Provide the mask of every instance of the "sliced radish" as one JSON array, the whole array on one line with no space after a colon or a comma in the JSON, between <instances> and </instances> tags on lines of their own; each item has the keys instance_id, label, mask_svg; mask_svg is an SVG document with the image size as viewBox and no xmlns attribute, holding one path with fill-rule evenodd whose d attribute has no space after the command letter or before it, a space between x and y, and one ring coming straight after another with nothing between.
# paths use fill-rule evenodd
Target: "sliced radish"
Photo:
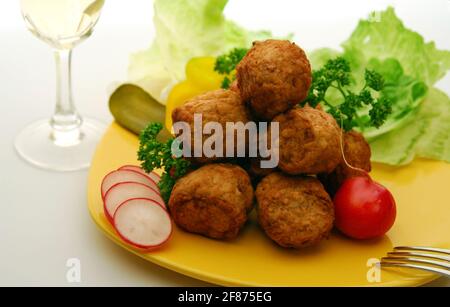
<instances>
[{"instance_id":1,"label":"sliced radish","mask_svg":"<svg viewBox=\"0 0 450 307\"><path fill-rule=\"evenodd\" d=\"M102 198L104 198L108 190L115 185L119 183L126 182L131 182L140 183L145 185L159 192L159 189L156 184L153 180L147 176L143 175L142 173L130 170L117 170L119 171L114 171L110 173L103 179L101 187Z\"/></svg>"},{"instance_id":2,"label":"sliced radish","mask_svg":"<svg viewBox=\"0 0 450 307\"><path fill-rule=\"evenodd\" d=\"M121 170L130 170L134 171L139 172L149 177L157 184L158 184L161 178L160 177L157 173L153 172L149 173L146 173L141 167L132 165L127 165L122 167L118 169Z\"/></svg>"},{"instance_id":3,"label":"sliced radish","mask_svg":"<svg viewBox=\"0 0 450 307\"><path fill-rule=\"evenodd\" d=\"M122 239L136 248L143 250L148 251L158 248L168 241L172 233L172 222L168 212L159 205L153 201L145 199L130 199L119 206L116 211L114 217L114 227Z\"/></svg>"},{"instance_id":4,"label":"sliced radish","mask_svg":"<svg viewBox=\"0 0 450 307\"><path fill-rule=\"evenodd\" d=\"M130 182L126 182L117 184L107 191L104 200L104 208L105 214L108 220L112 222L116 210L121 204L130 199L139 198L143 198L155 201L157 203L165 210L165 204L159 193L145 185L138 183Z\"/></svg>"},{"instance_id":5,"label":"sliced radish","mask_svg":"<svg viewBox=\"0 0 450 307\"><path fill-rule=\"evenodd\" d=\"M141 172L145 172L141 167L134 165L125 165L121 167L120 166L119 170L131 170Z\"/></svg>"}]
</instances>

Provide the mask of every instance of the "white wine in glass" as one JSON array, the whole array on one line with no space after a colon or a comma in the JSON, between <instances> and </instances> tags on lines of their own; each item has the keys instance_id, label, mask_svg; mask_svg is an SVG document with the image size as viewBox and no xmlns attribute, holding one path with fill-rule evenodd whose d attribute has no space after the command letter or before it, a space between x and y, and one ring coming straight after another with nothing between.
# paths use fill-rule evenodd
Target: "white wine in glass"
<instances>
[{"instance_id":1,"label":"white wine in glass","mask_svg":"<svg viewBox=\"0 0 450 307\"><path fill-rule=\"evenodd\" d=\"M56 62L57 78L56 108L54 114L50 119L38 121L25 128L18 136L15 143L16 150L25 160L38 167L59 171L71 171L83 169L88 167L96 146L106 128L103 124L95 120L81 117L75 107L72 96L71 71L71 61L72 49L78 44L91 35L94 27L99 19L101 10L104 4L104 0L21 0L22 14L28 28L34 35L51 46L54 52Z\"/></svg>"}]
</instances>

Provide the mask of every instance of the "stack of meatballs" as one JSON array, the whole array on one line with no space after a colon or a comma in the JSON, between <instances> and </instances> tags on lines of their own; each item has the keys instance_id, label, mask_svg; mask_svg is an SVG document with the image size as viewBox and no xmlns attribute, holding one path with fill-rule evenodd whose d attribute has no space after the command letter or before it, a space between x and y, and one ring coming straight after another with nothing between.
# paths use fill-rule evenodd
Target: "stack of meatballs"
<instances>
[{"instance_id":1,"label":"stack of meatballs","mask_svg":"<svg viewBox=\"0 0 450 307\"><path fill-rule=\"evenodd\" d=\"M341 145L341 129L333 117L320 108L299 107L299 103L306 99L312 80L311 66L304 51L294 43L282 40L269 40L255 43L252 48L237 67L236 81L229 90L219 90L206 93L191 99L172 113L173 123L182 121L194 126L194 114L203 114L203 126L212 121L220 123L225 131L226 122L279 122L279 166L275 169L261 169L259 158L243 158L231 160L215 157L190 158L194 167L192 171L178 181L173 189L169 203L170 212L176 224L184 230L216 239L230 240L236 238L246 223L251 212L256 205L258 223L270 239L285 248L301 248L313 245L328 237L334 225L334 206L331 198L346 178L364 175L348 165L371 172L370 147L361 134L353 131L344 134L343 150L347 163L343 159Z\"/></svg>"}]
</instances>

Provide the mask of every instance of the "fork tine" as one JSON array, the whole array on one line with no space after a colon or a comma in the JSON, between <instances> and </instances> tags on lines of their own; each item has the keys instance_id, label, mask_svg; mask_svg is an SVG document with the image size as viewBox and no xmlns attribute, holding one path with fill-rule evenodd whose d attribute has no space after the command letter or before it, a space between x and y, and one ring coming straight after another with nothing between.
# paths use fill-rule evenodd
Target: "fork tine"
<instances>
[{"instance_id":1,"label":"fork tine","mask_svg":"<svg viewBox=\"0 0 450 307\"><path fill-rule=\"evenodd\" d=\"M427 259L431 259L445 261L450 262L450 257L442 256L437 254L418 252L390 252L389 251L388 256L393 257L401 256L405 256L422 257Z\"/></svg>"},{"instance_id":2,"label":"fork tine","mask_svg":"<svg viewBox=\"0 0 450 307\"><path fill-rule=\"evenodd\" d=\"M450 265L442 262L424 259L425 258L409 257L402 257L398 256L400 257L386 257L382 258L382 261L389 262L396 262L409 263L411 262L421 264L438 266L447 270L450 270Z\"/></svg>"},{"instance_id":3,"label":"fork tine","mask_svg":"<svg viewBox=\"0 0 450 307\"><path fill-rule=\"evenodd\" d=\"M435 273L445 276L450 277L450 257L450 250L446 249L427 247L405 246L394 247L394 252L388 253L388 257L381 258L380 267L397 267L417 269Z\"/></svg>"},{"instance_id":4,"label":"fork tine","mask_svg":"<svg viewBox=\"0 0 450 307\"><path fill-rule=\"evenodd\" d=\"M381 262L380 265L382 267L394 267L409 268L427 271L430 272L440 274L440 275L450 277L450 271L444 269L436 268L437 267L419 265L406 263L386 262Z\"/></svg>"},{"instance_id":5,"label":"fork tine","mask_svg":"<svg viewBox=\"0 0 450 307\"><path fill-rule=\"evenodd\" d=\"M441 253L446 255L450 255L450 250L446 249L438 248L426 247L408 246L401 246L397 247L394 247L394 250L397 251L421 251L430 252Z\"/></svg>"}]
</instances>

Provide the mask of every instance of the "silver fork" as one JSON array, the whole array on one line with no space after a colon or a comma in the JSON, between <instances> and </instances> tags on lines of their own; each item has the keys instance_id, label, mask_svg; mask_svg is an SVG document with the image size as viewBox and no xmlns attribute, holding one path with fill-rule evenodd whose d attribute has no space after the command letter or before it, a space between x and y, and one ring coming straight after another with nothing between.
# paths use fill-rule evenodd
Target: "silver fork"
<instances>
[{"instance_id":1,"label":"silver fork","mask_svg":"<svg viewBox=\"0 0 450 307\"><path fill-rule=\"evenodd\" d=\"M450 278L450 250L446 249L427 247L416 247L402 246L400 247L395 247L393 252L389 252L387 257L382 257L380 264L381 267L399 267L417 269L436 273Z\"/></svg>"}]
</instances>

